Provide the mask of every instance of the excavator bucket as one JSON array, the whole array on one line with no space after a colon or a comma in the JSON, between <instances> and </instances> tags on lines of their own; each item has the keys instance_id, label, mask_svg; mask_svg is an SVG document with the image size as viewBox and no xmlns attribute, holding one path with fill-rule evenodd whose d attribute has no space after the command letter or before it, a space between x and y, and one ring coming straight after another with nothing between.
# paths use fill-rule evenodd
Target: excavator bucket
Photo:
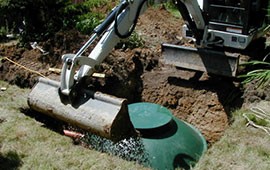
<instances>
[{"instance_id":1,"label":"excavator bucket","mask_svg":"<svg viewBox=\"0 0 270 170\"><path fill-rule=\"evenodd\" d=\"M162 44L162 53L165 63L165 64L169 64L182 68L188 69L205 72L229 77L235 77L237 73L237 71L239 60L239 54L235 53L231 53L209 49L203 48L196 48L167 44Z\"/></svg>"},{"instance_id":2,"label":"excavator bucket","mask_svg":"<svg viewBox=\"0 0 270 170\"><path fill-rule=\"evenodd\" d=\"M79 96L73 104L69 104L61 100L61 95L59 95L59 91L60 83L49 79L40 78L38 83L34 86L28 97L28 104L30 108L34 110L79 127L85 130L98 135L109 139L113 141L118 141L125 138L135 135L135 131L130 119L128 112L127 103L125 99L118 98L99 92L95 92L88 90L84 89L80 89Z\"/></svg>"}]
</instances>

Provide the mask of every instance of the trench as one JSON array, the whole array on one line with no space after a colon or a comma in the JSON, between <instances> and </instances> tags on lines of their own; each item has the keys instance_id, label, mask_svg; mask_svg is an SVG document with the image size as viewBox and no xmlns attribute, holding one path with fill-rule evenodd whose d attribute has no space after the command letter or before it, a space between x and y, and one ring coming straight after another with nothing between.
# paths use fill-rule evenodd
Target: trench
<instances>
[{"instance_id":1,"label":"trench","mask_svg":"<svg viewBox=\"0 0 270 170\"><path fill-rule=\"evenodd\" d=\"M230 125L230 114L232 109L241 107L243 100L241 99L242 93L239 83L234 79L204 74L200 76L194 72L164 65L160 60L160 52L142 48L130 50L116 50L111 53L100 66L96 68L96 72L106 74L105 78L89 77L86 80L86 87L122 98L126 98L130 104L140 102L147 102L159 104L167 108L172 112L174 116L189 123L198 129L204 136L210 146L221 138L225 130ZM64 129L68 129L83 133L86 137L79 139L74 139L74 144L82 145L88 148L118 156L129 161L134 161L143 164L148 164L147 155L144 154L143 146L140 138L131 138L115 143L109 140L100 137L63 122L59 122L55 121L44 121L47 127L62 134ZM31 88L34 84L38 76L30 73L6 61L1 61L1 73L2 79L24 88ZM34 51L26 51L16 59L16 55L11 58L17 61L17 62L41 71L45 75L52 79L59 79L59 75L47 71L48 65L39 61L45 57ZM39 119L40 122L50 118L42 116L42 120L39 118L39 113L32 113L28 110L23 111L32 117ZM54 61L53 65L60 66L59 59L54 58L48 61ZM28 56L30 60L25 60ZM48 56L53 58L54 56Z\"/></svg>"},{"instance_id":2,"label":"trench","mask_svg":"<svg viewBox=\"0 0 270 170\"><path fill-rule=\"evenodd\" d=\"M179 18L171 17L171 14L162 8L148 10L139 22L137 31L145 40L145 48L125 49L115 49L95 71L105 74L105 78L92 78L87 79L87 84L90 88L119 97L126 98L129 103L142 102L149 102L159 104L169 109L178 118L188 122L193 125L201 131L210 145L219 140L225 129L229 126L230 120L230 110L236 108L241 107L242 103L241 98L242 93L238 85L235 85L234 80L221 77L212 77L204 76L197 79L194 72L187 71L165 66L159 61L161 55L158 43L167 42L184 43L179 39L180 33L179 28L183 21ZM62 68L61 58L62 54L73 53L79 49L84 43L88 36L84 36L73 30L63 32L59 32L53 37L45 42L40 42L39 45L50 53L48 55L44 55L36 49L32 49L30 46L22 47L18 45L1 46L0 56L5 56L28 68L39 72L49 78L59 81L59 74L48 71L50 67L57 68ZM0 79L6 81L24 88L28 88L33 86L37 80L37 75L24 70L4 59L0 61Z\"/></svg>"},{"instance_id":3,"label":"trench","mask_svg":"<svg viewBox=\"0 0 270 170\"><path fill-rule=\"evenodd\" d=\"M194 72L164 65L160 61L160 52L151 50L147 48L140 48L131 50L116 50L111 53L100 66L96 68L96 72L106 74L105 78L88 77L86 80L87 87L99 91L122 98L126 98L129 103L143 102L147 102L159 104L167 108L172 112L174 116L191 124L201 131L210 145L219 140L225 129L229 126L230 120L230 113L232 109L241 107L243 100L241 99L242 93L238 82L233 79L215 76L208 76L204 74L200 77ZM57 59L58 55L46 56L49 60L43 64L40 59L45 57L35 50L28 50L8 47L6 51L12 53L11 59L34 70L37 70L48 77L59 81L59 75L48 71L48 67L55 66L61 67L61 60ZM1 71L0 76L1 79L17 85L23 88L31 88L36 82L38 76L23 69L3 59L0 66ZM54 61L51 65L47 64Z\"/></svg>"}]
</instances>

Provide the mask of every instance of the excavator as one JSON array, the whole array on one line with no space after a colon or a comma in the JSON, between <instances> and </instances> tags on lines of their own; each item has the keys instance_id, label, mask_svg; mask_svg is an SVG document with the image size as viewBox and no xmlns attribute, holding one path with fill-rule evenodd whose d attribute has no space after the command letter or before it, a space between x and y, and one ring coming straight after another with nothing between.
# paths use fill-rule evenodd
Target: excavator
<instances>
[{"instance_id":1,"label":"excavator","mask_svg":"<svg viewBox=\"0 0 270 170\"><path fill-rule=\"evenodd\" d=\"M158 0L121 0L119 4L113 8L104 21L94 29L92 34L87 42L74 54L65 54L62 56L63 64L60 78L60 82L40 77L38 82L33 88L28 97L28 103L31 109L70 123L95 134L116 141L120 140L137 133L133 126L128 113L127 100L96 91L90 90L85 83L84 78L91 76L94 72L96 66L100 64L120 41L129 37L135 29L139 17L148 7L163 2ZM179 11L185 23L183 27L183 36L194 40L194 47L189 47L170 44L166 43L162 44L162 56L166 64L170 64L177 67L199 71L223 76L236 77L239 61L239 53L232 53L229 49L233 49L239 51L246 49L252 42L266 34L269 28L270 18L270 0L202 0L198 2L197 0L172 0ZM88 56L83 55L92 44L94 47Z\"/></svg>"}]
</instances>

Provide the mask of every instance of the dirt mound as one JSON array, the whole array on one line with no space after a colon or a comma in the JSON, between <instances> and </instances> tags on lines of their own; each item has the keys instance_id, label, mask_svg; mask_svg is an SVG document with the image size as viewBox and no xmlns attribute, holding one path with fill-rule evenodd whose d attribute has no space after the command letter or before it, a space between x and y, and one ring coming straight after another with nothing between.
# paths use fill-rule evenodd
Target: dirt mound
<instances>
[{"instance_id":1,"label":"dirt mound","mask_svg":"<svg viewBox=\"0 0 270 170\"><path fill-rule=\"evenodd\" d=\"M157 103L169 108L175 116L188 122L197 127L204 135L209 143L216 142L222 135L224 130L228 127L229 121L229 114L230 108L239 107L242 105L241 94L240 90L232 79L216 77L211 77L204 75L199 78L195 72L177 69L175 67L165 66L160 62L161 56L160 44L163 42L170 42L176 44L185 44L181 37L181 27L183 23L181 19L174 17L162 8L151 8L140 18L136 31L145 40L145 47L134 49L115 49L97 69L97 72L106 74L106 78L88 78L88 84L97 90L117 96L127 98L130 103L142 101ZM59 80L59 74L48 71L50 67L61 68L62 63L61 56L66 53L74 53L81 47L88 37L80 34L74 30L57 33L54 37L46 42L41 42L37 44L49 53L45 55L39 49L25 48L19 48L18 45L0 45L0 56L6 57L27 68L38 72L43 75L52 79ZM22 87L32 87L39 75L24 69L2 57L0 68L0 79L16 84Z\"/></svg>"},{"instance_id":2,"label":"dirt mound","mask_svg":"<svg viewBox=\"0 0 270 170\"><path fill-rule=\"evenodd\" d=\"M69 30L69 31L57 33L53 38L45 42L38 43L38 47L42 48L46 52L43 52L36 48L31 47L30 43L25 47L20 47L19 43L5 44L0 44L0 56L3 57L1 62L0 69L1 70L0 77L1 80L4 80L17 85L21 87L32 87L35 83L38 76L42 76L47 77L58 80L59 75L49 71L49 68L61 68L62 63L61 58L62 55L68 53L73 53L81 47L86 40L88 36L84 36L78 33L78 31L73 30ZM8 59L4 58L7 57ZM24 66L25 68L21 67ZM27 68L28 70L24 69Z\"/></svg>"}]
</instances>

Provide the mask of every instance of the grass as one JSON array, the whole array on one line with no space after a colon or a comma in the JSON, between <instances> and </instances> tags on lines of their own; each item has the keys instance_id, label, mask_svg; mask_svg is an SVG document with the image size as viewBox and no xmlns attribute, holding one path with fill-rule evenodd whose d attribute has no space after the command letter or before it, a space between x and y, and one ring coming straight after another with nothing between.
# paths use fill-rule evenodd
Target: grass
<instances>
[{"instance_id":1,"label":"grass","mask_svg":"<svg viewBox=\"0 0 270 170\"><path fill-rule=\"evenodd\" d=\"M175 17L178 18L182 18L181 14L175 5L172 1L167 1L169 2L164 3L165 8Z\"/></svg>"},{"instance_id":2,"label":"grass","mask_svg":"<svg viewBox=\"0 0 270 170\"><path fill-rule=\"evenodd\" d=\"M267 68L261 69L256 69L252 71L251 71L244 75L240 75L239 78L244 78L244 81L241 83L245 84L249 83L253 81L257 81L256 82L258 88L266 86L270 84L270 71L269 66L270 68L270 63L262 61L251 61L246 63L242 64L244 65L251 66L257 65L261 66L265 66Z\"/></svg>"},{"instance_id":3,"label":"grass","mask_svg":"<svg viewBox=\"0 0 270 170\"><path fill-rule=\"evenodd\" d=\"M231 126L226 130L224 135L221 140L214 144L206 153L199 162L194 169L195 170L217 169L228 170L232 169L247 170L257 169L264 170L268 170L270 166L270 136L263 131L255 128L251 126L246 126L247 121L242 115L245 113L250 113L250 110L238 110L233 113L234 120ZM269 102L261 103L262 107L269 112L270 108Z\"/></svg>"},{"instance_id":4,"label":"grass","mask_svg":"<svg viewBox=\"0 0 270 170\"><path fill-rule=\"evenodd\" d=\"M49 122L45 123L37 119L32 115L24 113L22 108L28 108L26 100L29 89L22 89L8 84L4 82L0 81L0 87L7 87L7 91L0 91L0 169L91 169L143 169L145 168L135 162L130 162L109 154L86 148L80 145L75 145L72 139L62 135L57 126L53 127L49 124L54 124L58 121L51 123L54 119L49 119ZM268 170L270 166L270 137L263 131L250 126L246 126L247 121L242 115L251 111L247 110L238 110L232 114L234 120L229 128L225 132L223 137L216 143L212 145L198 163L193 169L198 170L220 169L224 170L229 169L251 170L253 169ZM269 103L263 103L260 107L269 112L270 107Z\"/></svg>"},{"instance_id":5,"label":"grass","mask_svg":"<svg viewBox=\"0 0 270 170\"><path fill-rule=\"evenodd\" d=\"M0 101L1 105L0 110L0 169L77 169L143 169L143 167L135 163L126 161L118 157L86 148L79 145L74 145L72 139L62 135L58 132L50 129L47 125L21 112L22 108L27 108L27 94L31 91L28 89L21 89L15 86L8 85L7 83L0 81L0 87L7 87L7 91L0 91Z\"/></svg>"}]
</instances>

